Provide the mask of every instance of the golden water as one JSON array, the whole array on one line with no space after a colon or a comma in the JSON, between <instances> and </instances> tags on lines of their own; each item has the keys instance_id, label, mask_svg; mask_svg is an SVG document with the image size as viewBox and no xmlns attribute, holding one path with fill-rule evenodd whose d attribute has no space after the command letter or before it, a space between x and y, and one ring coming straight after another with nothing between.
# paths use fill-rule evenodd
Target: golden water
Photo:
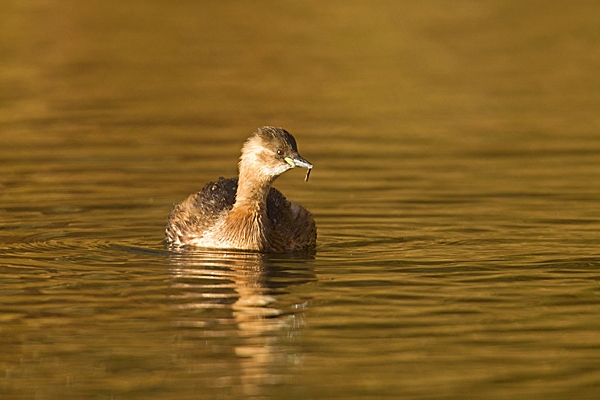
<instances>
[{"instance_id":1,"label":"golden water","mask_svg":"<svg viewBox=\"0 0 600 400\"><path fill-rule=\"evenodd\" d=\"M551 399L596 398L600 390L600 6L595 2L442 2L347 1L341 2L62 2L9 0L0 14L0 393L1 399L207 399L230 398ZM220 176L234 176L241 142L260 125L283 126L296 136L301 154L315 165L309 183L303 182L303 171L290 171L276 181L276 187L314 213L319 229L319 247L315 256L275 255L204 251L168 252L161 241L171 205Z\"/></svg>"}]
</instances>

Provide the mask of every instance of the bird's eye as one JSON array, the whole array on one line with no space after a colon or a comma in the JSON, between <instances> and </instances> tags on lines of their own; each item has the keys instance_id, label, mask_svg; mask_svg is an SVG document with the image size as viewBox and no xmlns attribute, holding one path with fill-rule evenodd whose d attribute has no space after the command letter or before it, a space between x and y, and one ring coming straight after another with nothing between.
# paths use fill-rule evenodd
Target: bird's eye
<instances>
[{"instance_id":1,"label":"bird's eye","mask_svg":"<svg viewBox=\"0 0 600 400\"><path fill-rule=\"evenodd\" d=\"M277 149L277 155L282 156L284 153L285 152L281 149Z\"/></svg>"}]
</instances>

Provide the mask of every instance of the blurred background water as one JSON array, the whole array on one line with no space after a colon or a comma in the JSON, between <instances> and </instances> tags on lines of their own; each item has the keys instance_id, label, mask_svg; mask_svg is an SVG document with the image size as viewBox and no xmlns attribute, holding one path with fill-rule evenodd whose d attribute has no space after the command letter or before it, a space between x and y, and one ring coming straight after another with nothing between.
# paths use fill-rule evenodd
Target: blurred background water
<instances>
[{"instance_id":1,"label":"blurred background water","mask_svg":"<svg viewBox=\"0 0 600 400\"><path fill-rule=\"evenodd\" d=\"M596 398L600 390L600 73L600 5L593 1L456 1L402 2L390 1L208 2L8 0L0 14L0 392L1 399L217 399L240 398L549 399ZM292 171L277 179L275 187L313 212L320 231L315 255L265 255L239 252L167 251L162 243L166 218L173 204L220 176L234 176L242 142L261 125L282 126L296 136L301 154L315 165L310 181L304 184L302 172Z\"/></svg>"}]
</instances>

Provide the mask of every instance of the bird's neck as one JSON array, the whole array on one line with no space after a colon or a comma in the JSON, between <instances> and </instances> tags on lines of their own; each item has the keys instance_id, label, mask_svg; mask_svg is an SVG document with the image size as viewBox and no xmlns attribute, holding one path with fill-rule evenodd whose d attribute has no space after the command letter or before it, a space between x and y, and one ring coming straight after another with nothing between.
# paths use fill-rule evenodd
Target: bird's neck
<instances>
[{"instance_id":1,"label":"bird's neck","mask_svg":"<svg viewBox=\"0 0 600 400\"><path fill-rule=\"evenodd\" d=\"M261 178L262 175L245 168L240 168L236 197L236 201L232 210L228 213L224 229L224 235L228 237L239 247L251 250L266 251L270 249L268 239L270 228L270 223L267 214L267 197L271 187L272 180Z\"/></svg>"},{"instance_id":2,"label":"bird's neck","mask_svg":"<svg viewBox=\"0 0 600 400\"><path fill-rule=\"evenodd\" d=\"M258 211L264 211L266 214L266 205L267 197L271 188L272 183L274 179L266 176L253 169L249 168L242 162L240 166L236 199L234 208L241 207L247 208L248 207L252 208Z\"/></svg>"}]
</instances>

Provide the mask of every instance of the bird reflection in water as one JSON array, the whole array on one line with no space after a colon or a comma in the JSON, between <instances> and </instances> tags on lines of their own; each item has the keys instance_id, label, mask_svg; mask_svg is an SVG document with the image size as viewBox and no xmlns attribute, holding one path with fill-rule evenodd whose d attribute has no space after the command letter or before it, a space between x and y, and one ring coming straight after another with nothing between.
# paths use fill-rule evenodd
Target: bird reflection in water
<instances>
[{"instance_id":1,"label":"bird reflection in water","mask_svg":"<svg viewBox=\"0 0 600 400\"><path fill-rule=\"evenodd\" d=\"M291 291L291 287L317 280L308 263L314 256L303 254L271 255L263 253L236 251L211 251L196 249L179 249L172 253L169 274L172 281L171 303L177 308L177 324L184 329L192 330L214 347L213 351L223 356L222 362L229 365L215 382L222 382L222 386L240 385L243 394L252 395L259 394L262 385L283 383L290 378L285 372L303 361L297 342L304 323L304 314L309 300ZM214 374L219 368L212 368ZM235 364L240 368L232 368Z\"/></svg>"}]
</instances>

